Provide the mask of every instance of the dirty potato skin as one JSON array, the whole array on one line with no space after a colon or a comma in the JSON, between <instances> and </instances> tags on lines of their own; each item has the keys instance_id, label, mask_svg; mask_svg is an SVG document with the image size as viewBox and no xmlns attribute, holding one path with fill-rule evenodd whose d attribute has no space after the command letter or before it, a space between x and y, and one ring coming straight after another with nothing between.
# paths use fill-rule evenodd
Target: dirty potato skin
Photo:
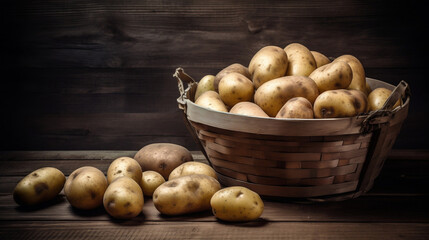
<instances>
[{"instance_id":1,"label":"dirty potato skin","mask_svg":"<svg viewBox=\"0 0 429 240\"><path fill-rule=\"evenodd\" d=\"M310 51L312 54L315 60L316 64L316 68L317 68L330 63L331 61L330 59L323 54L317 51Z\"/></svg>"},{"instance_id":2,"label":"dirty potato skin","mask_svg":"<svg viewBox=\"0 0 429 240\"><path fill-rule=\"evenodd\" d=\"M265 46L258 51L252 58L249 64L248 68L250 73L252 77L252 81L256 89L258 88L263 84L268 81L284 76L288 67L288 58L286 52L282 48L275 46Z\"/></svg>"},{"instance_id":3,"label":"dirty potato skin","mask_svg":"<svg viewBox=\"0 0 429 240\"><path fill-rule=\"evenodd\" d=\"M221 99L227 106L232 107L236 104L240 102L247 101L252 101L254 93L254 87L252 81L243 75L239 73L229 73L223 77L219 83L218 89L219 95Z\"/></svg>"},{"instance_id":4,"label":"dirty potato skin","mask_svg":"<svg viewBox=\"0 0 429 240\"><path fill-rule=\"evenodd\" d=\"M234 186L232 187L228 187L220 190L213 195L210 202L212 209L213 214L219 219L226 221L237 222L246 221L250 221L258 219L262 215L264 208L264 204L262 200L259 195L255 192L247 188L239 186Z\"/></svg>"},{"instance_id":5,"label":"dirty potato skin","mask_svg":"<svg viewBox=\"0 0 429 240\"><path fill-rule=\"evenodd\" d=\"M107 171L107 179L109 184L114 180L119 177L126 176L131 178L138 183L140 183L142 176L142 170L140 165L135 159L128 157L122 157L115 159L109 166L109 167Z\"/></svg>"},{"instance_id":6,"label":"dirty potato skin","mask_svg":"<svg viewBox=\"0 0 429 240\"><path fill-rule=\"evenodd\" d=\"M261 117L269 117L258 105L252 102L241 102L239 103L238 103L231 108L229 112L233 114L237 114L250 116Z\"/></svg>"},{"instance_id":7,"label":"dirty potato skin","mask_svg":"<svg viewBox=\"0 0 429 240\"><path fill-rule=\"evenodd\" d=\"M312 105L306 98L300 97L296 97L287 101L283 107L280 110L276 116L276 118L295 118L306 119L310 119L314 118L313 115L313 109Z\"/></svg>"},{"instance_id":8,"label":"dirty potato skin","mask_svg":"<svg viewBox=\"0 0 429 240\"><path fill-rule=\"evenodd\" d=\"M384 105L386 101L390 96L392 92L392 91L386 88L377 88L375 89L369 93L368 98L368 110L371 111L375 111L381 109ZM400 105L400 101L398 100L393 107L393 109Z\"/></svg>"},{"instance_id":9,"label":"dirty potato skin","mask_svg":"<svg viewBox=\"0 0 429 240\"><path fill-rule=\"evenodd\" d=\"M309 76L311 72L313 72L316 68L316 63L315 59L313 55L308 48L301 44L297 43L292 43L287 45L284 49L287 55L288 59L288 67L286 72L286 76Z\"/></svg>"},{"instance_id":10,"label":"dirty potato skin","mask_svg":"<svg viewBox=\"0 0 429 240\"><path fill-rule=\"evenodd\" d=\"M165 182L165 180L160 173L159 173L155 171L149 170L143 172L142 177L141 185L143 192L144 196L149 196L151 197L156 189L158 187Z\"/></svg>"},{"instance_id":11,"label":"dirty potato skin","mask_svg":"<svg viewBox=\"0 0 429 240\"><path fill-rule=\"evenodd\" d=\"M56 168L50 167L43 167L45 168L40 168L32 172L23 178L16 186L13 192L13 197L15 202L20 205L25 206L37 205L50 200L56 197L61 191L65 183L66 179L64 175L61 171Z\"/></svg>"},{"instance_id":12,"label":"dirty potato skin","mask_svg":"<svg viewBox=\"0 0 429 240\"><path fill-rule=\"evenodd\" d=\"M219 191L221 187L218 181L210 176L198 174L194 174L173 179L166 182L159 186L155 191L153 195L153 202L156 209L161 213L167 215L180 215L209 210L211 208L210 204L210 200L215 192Z\"/></svg>"},{"instance_id":13,"label":"dirty potato skin","mask_svg":"<svg viewBox=\"0 0 429 240\"><path fill-rule=\"evenodd\" d=\"M202 107L217 111L225 112L229 112L225 104L222 100L217 92L209 90L209 91L204 92L194 103Z\"/></svg>"},{"instance_id":14,"label":"dirty potato skin","mask_svg":"<svg viewBox=\"0 0 429 240\"><path fill-rule=\"evenodd\" d=\"M146 171L150 170L155 171L161 174L165 178L163 179L168 179L169 174L177 167L182 164L189 161L193 161L193 158L189 150L182 146L176 144L168 143L154 143L145 146L138 151L134 157L135 160L141 165L142 171Z\"/></svg>"},{"instance_id":15,"label":"dirty potato skin","mask_svg":"<svg viewBox=\"0 0 429 240\"><path fill-rule=\"evenodd\" d=\"M195 99L199 99L197 98L203 93L210 90L214 91L214 82L215 76L211 75L205 75L198 83L197 88L195 94Z\"/></svg>"},{"instance_id":16,"label":"dirty potato skin","mask_svg":"<svg viewBox=\"0 0 429 240\"><path fill-rule=\"evenodd\" d=\"M354 56L349 54L345 54L340 56L333 60L336 61L342 61L347 63L350 67L352 71L353 75L352 80L350 84L347 88L350 89L358 90L364 92L366 91L366 80L365 71L363 66L359 59Z\"/></svg>"},{"instance_id":17,"label":"dirty potato skin","mask_svg":"<svg viewBox=\"0 0 429 240\"><path fill-rule=\"evenodd\" d=\"M294 97L303 97L308 99L312 104L316 98L319 94L318 89L316 84L311 78L303 76L287 76L272 80L264 84L256 90L254 98L256 104L265 112L271 117L275 117L279 111L288 100Z\"/></svg>"},{"instance_id":18,"label":"dirty potato skin","mask_svg":"<svg viewBox=\"0 0 429 240\"><path fill-rule=\"evenodd\" d=\"M330 118L351 117L365 112L367 107L367 102L366 95L360 91L354 90L339 89L337 90L329 90L324 92L319 95L314 103L314 114L315 118Z\"/></svg>"},{"instance_id":19,"label":"dirty potato skin","mask_svg":"<svg viewBox=\"0 0 429 240\"><path fill-rule=\"evenodd\" d=\"M248 68L238 63L234 63L226 67L217 73L214 79L213 84L214 91L218 91L218 86L221 79L226 75L230 73L239 73L243 75L249 79L251 79L251 75Z\"/></svg>"},{"instance_id":20,"label":"dirty potato skin","mask_svg":"<svg viewBox=\"0 0 429 240\"><path fill-rule=\"evenodd\" d=\"M122 219L129 219L135 217L141 213L143 208L144 202L144 196L139 184L132 179L123 175L122 177L116 178L108 187L105 192L103 199L103 205L108 214L115 218Z\"/></svg>"},{"instance_id":21,"label":"dirty potato skin","mask_svg":"<svg viewBox=\"0 0 429 240\"><path fill-rule=\"evenodd\" d=\"M183 176L195 174L201 174L213 177L217 180L217 176L215 170L209 165L201 162L197 162L193 161L191 162L187 162L182 164L173 170L170 174L168 180L170 180Z\"/></svg>"},{"instance_id":22,"label":"dirty potato skin","mask_svg":"<svg viewBox=\"0 0 429 240\"><path fill-rule=\"evenodd\" d=\"M106 189L108 185L107 180L103 172L96 168L91 166L84 166L73 171L67 179L64 186L64 192L69 203L74 207L80 209L92 209L101 206L103 202L103 196Z\"/></svg>"},{"instance_id":23,"label":"dirty potato skin","mask_svg":"<svg viewBox=\"0 0 429 240\"><path fill-rule=\"evenodd\" d=\"M353 75L352 69L350 67L346 62L340 61L334 61L334 62L324 65L318 68L311 73L309 77L315 81L318 87L319 93L329 90L340 89L344 89L348 87L352 81Z\"/></svg>"}]
</instances>

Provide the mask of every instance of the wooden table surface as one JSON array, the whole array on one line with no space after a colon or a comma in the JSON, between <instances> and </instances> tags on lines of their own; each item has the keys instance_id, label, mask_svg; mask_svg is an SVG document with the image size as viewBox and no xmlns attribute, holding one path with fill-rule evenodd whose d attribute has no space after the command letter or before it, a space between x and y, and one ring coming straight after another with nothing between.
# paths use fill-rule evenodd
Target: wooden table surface
<instances>
[{"instance_id":1,"label":"wooden table surface","mask_svg":"<svg viewBox=\"0 0 429 240\"><path fill-rule=\"evenodd\" d=\"M20 207L14 202L11 194L16 184L21 178L37 168L47 166L56 167L68 175L76 168L87 165L96 167L106 173L111 160L121 156L134 156L135 151L27 151L23 152L0 152L0 239L100 239L104 240L113 239L429 239L429 158L426 150L420 153L410 152L392 152L373 188L369 193L356 199L339 202L317 203L299 203L291 201L275 201L264 199L265 209L261 217L256 221L244 223L228 223L217 220L210 211L183 216L171 217L159 215L150 198L146 198L142 214L130 220L117 220L110 217L103 208L87 211L78 210L71 207L63 194L49 203L42 206L31 208ZM206 161L200 152L192 152L196 161Z\"/></svg>"}]
</instances>

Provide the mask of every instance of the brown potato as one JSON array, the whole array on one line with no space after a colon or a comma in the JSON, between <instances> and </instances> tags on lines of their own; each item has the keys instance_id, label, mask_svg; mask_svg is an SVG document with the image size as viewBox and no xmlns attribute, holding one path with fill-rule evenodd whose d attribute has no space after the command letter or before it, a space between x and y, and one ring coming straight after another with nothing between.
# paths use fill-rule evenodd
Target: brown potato
<instances>
[{"instance_id":1,"label":"brown potato","mask_svg":"<svg viewBox=\"0 0 429 240\"><path fill-rule=\"evenodd\" d=\"M205 75L198 83L197 88L196 90L194 99L196 100L203 93L210 90L214 91L214 82L215 76L211 75Z\"/></svg>"},{"instance_id":2,"label":"brown potato","mask_svg":"<svg viewBox=\"0 0 429 240\"><path fill-rule=\"evenodd\" d=\"M201 174L213 177L213 178L217 179L217 176L215 170L209 165L204 163L192 161L193 162L187 162L182 164L173 170L170 174L168 180L170 180L183 176L195 174Z\"/></svg>"},{"instance_id":3,"label":"brown potato","mask_svg":"<svg viewBox=\"0 0 429 240\"><path fill-rule=\"evenodd\" d=\"M316 68L318 68L322 66L330 63L331 61L330 59L323 54L317 51L310 51L312 54L315 60L316 64Z\"/></svg>"},{"instance_id":4,"label":"brown potato","mask_svg":"<svg viewBox=\"0 0 429 240\"><path fill-rule=\"evenodd\" d=\"M367 102L366 95L360 91L354 90L338 89L336 90L329 90L322 93L318 96L314 103L314 114L315 118L330 118L351 117L365 112L366 110Z\"/></svg>"},{"instance_id":5,"label":"brown potato","mask_svg":"<svg viewBox=\"0 0 429 240\"><path fill-rule=\"evenodd\" d=\"M366 82L365 71L363 66L361 62L354 56L348 54L337 57L334 61L343 61L347 63L350 67L353 73L353 77L351 82L349 86L346 88L350 89L359 90L363 92L367 91L366 90Z\"/></svg>"},{"instance_id":6,"label":"brown potato","mask_svg":"<svg viewBox=\"0 0 429 240\"><path fill-rule=\"evenodd\" d=\"M313 109L312 105L306 98L300 97L296 97L289 100L285 103L285 104L280 110L276 116L276 118L295 118L308 119L312 119L313 117Z\"/></svg>"},{"instance_id":7,"label":"brown potato","mask_svg":"<svg viewBox=\"0 0 429 240\"><path fill-rule=\"evenodd\" d=\"M229 112L235 114L245 115L249 116L262 117L269 117L258 105L252 102L241 102L239 103L238 103L231 108Z\"/></svg>"},{"instance_id":8,"label":"brown potato","mask_svg":"<svg viewBox=\"0 0 429 240\"><path fill-rule=\"evenodd\" d=\"M165 180L160 173L159 173L155 171L149 170L143 172L142 177L141 186L145 197L146 196L152 196L157 187L159 187L163 182L164 184Z\"/></svg>"},{"instance_id":9,"label":"brown potato","mask_svg":"<svg viewBox=\"0 0 429 240\"><path fill-rule=\"evenodd\" d=\"M249 71L252 77L253 85L254 83L255 88L259 88L262 84L273 79L284 76L288 67L288 60L287 55L285 51L279 47L275 46L265 46L256 53L252 58L249 64Z\"/></svg>"},{"instance_id":10,"label":"brown potato","mask_svg":"<svg viewBox=\"0 0 429 240\"><path fill-rule=\"evenodd\" d=\"M220 98L224 103L230 107L232 107L236 104L240 102L246 101L250 101L253 99L254 91L254 87L252 81L243 75L239 73L229 73L223 77L219 83L218 89Z\"/></svg>"},{"instance_id":11,"label":"brown potato","mask_svg":"<svg viewBox=\"0 0 429 240\"><path fill-rule=\"evenodd\" d=\"M345 62L339 61L334 61L334 62L324 65L318 68L311 73L309 77L314 80L318 87L319 93L321 93L328 90L343 89L347 88L350 84L352 80L353 76L353 72L349 65Z\"/></svg>"},{"instance_id":12,"label":"brown potato","mask_svg":"<svg viewBox=\"0 0 429 240\"><path fill-rule=\"evenodd\" d=\"M202 106L202 107L217 111L225 112L229 112L226 106L222 100L217 92L209 90L209 91L204 92L195 102L195 104Z\"/></svg>"},{"instance_id":13,"label":"brown potato","mask_svg":"<svg viewBox=\"0 0 429 240\"><path fill-rule=\"evenodd\" d=\"M251 79L251 75L248 68L238 63L234 63L226 67L217 73L213 83L215 92L216 91L218 91L218 85L221 79L226 75L233 72L235 73L239 73L243 75L249 79Z\"/></svg>"},{"instance_id":14,"label":"brown potato","mask_svg":"<svg viewBox=\"0 0 429 240\"><path fill-rule=\"evenodd\" d=\"M168 179L169 174L177 167L185 162L192 161L194 160L190 152L184 147L176 144L168 143L154 143L145 146L138 151L135 156L134 159L138 161L143 171L153 170L159 173L165 178L163 179Z\"/></svg>"},{"instance_id":15,"label":"brown potato","mask_svg":"<svg viewBox=\"0 0 429 240\"><path fill-rule=\"evenodd\" d=\"M126 176L131 178L135 181L140 184L142 176L142 170L140 165L135 159L128 157L122 157L115 159L109 166L109 167L107 171L107 179L109 184L115 179L119 177Z\"/></svg>"},{"instance_id":16,"label":"brown potato","mask_svg":"<svg viewBox=\"0 0 429 240\"><path fill-rule=\"evenodd\" d=\"M311 72L313 72L316 68L316 62L314 57L308 48L301 44L297 43L292 43L287 45L284 49L287 55L288 59L288 67L286 72L286 76L309 76Z\"/></svg>"},{"instance_id":17,"label":"brown potato","mask_svg":"<svg viewBox=\"0 0 429 240\"><path fill-rule=\"evenodd\" d=\"M392 91L386 88L375 88L368 96L368 103L369 107L368 109L369 111L373 111L381 109L384 105L386 101L390 96L392 92ZM400 101L398 100L395 104L393 108L393 109L399 106L400 105Z\"/></svg>"},{"instance_id":18,"label":"brown potato","mask_svg":"<svg viewBox=\"0 0 429 240\"><path fill-rule=\"evenodd\" d=\"M288 100L294 97L303 97L307 99L312 103L314 102L319 93L315 82L311 78L303 76L286 76L269 81L264 84L259 88L257 90L254 97L255 99L255 103L260 106L262 110L272 117L275 117L279 111Z\"/></svg>"}]
</instances>

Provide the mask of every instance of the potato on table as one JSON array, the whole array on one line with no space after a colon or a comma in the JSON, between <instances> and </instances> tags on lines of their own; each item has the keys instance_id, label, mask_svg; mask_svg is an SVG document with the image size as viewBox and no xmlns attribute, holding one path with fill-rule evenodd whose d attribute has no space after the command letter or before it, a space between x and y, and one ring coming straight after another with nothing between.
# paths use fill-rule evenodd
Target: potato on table
<instances>
[{"instance_id":1,"label":"potato on table","mask_svg":"<svg viewBox=\"0 0 429 240\"><path fill-rule=\"evenodd\" d=\"M144 196L152 196L157 187L158 187L165 182L165 180L161 174L155 171L149 170L143 172L142 177L141 185L143 192Z\"/></svg>"},{"instance_id":2,"label":"potato on table","mask_svg":"<svg viewBox=\"0 0 429 240\"><path fill-rule=\"evenodd\" d=\"M215 171L210 165L200 162L190 161L192 162L187 162L182 164L173 170L170 174L168 180L170 180L183 176L195 174L201 174L213 177L213 178L217 179L217 176Z\"/></svg>"},{"instance_id":3,"label":"potato on table","mask_svg":"<svg viewBox=\"0 0 429 240\"><path fill-rule=\"evenodd\" d=\"M142 170L140 165L135 159L128 157L120 157L111 162L107 171L107 179L109 184L114 180L119 177L126 176L131 178L135 181L140 184L142 176Z\"/></svg>"}]
</instances>

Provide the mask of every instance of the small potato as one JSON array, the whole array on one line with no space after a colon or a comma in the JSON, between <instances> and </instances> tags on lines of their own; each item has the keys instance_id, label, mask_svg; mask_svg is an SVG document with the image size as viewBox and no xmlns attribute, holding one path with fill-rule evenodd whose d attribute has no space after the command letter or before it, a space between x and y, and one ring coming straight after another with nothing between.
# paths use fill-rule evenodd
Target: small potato
<instances>
[{"instance_id":1,"label":"small potato","mask_svg":"<svg viewBox=\"0 0 429 240\"><path fill-rule=\"evenodd\" d=\"M343 55L336 58L334 61L342 61L348 63L353 73L353 77L351 82L349 86L346 88L350 89L359 90L363 92L365 92L366 88L366 82L365 71L363 66L361 62L354 56L347 54L348 55Z\"/></svg>"},{"instance_id":2,"label":"small potato","mask_svg":"<svg viewBox=\"0 0 429 240\"><path fill-rule=\"evenodd\" d=\"M314 114L315 118L330 118L351 117L365 112L367 107L367 102L366 95L360 91L354 90L339 89L337 90L329 90L324 92L319 95L314 103Z\"/></svg>"},{"instance_id":3,"label":"small potato","mask_svg":"<svg viewBox=\"0 0 429 240\"><path fill-rule=\"evenodd\" d=\"M368 99L369 111L373 111L381 109L384 105L386 101L390 96L392 92L391 90L384 88L377 88L370 92L369 96L368 94ZM400 102L399 99L394 106L393 109L399 106Z\"/></svg>"},{"instance_id":4,"label":"small potato","mask_svg":"<svg viewBox=\"0 0 429 240\"><path fill-rule=\"evenodd\" d=\"M249 71L252 77L253 85L254 83L255 88L259 88L262 84L273 79L278 78L284 76L288 67L288 59L287 55L285 51L279 47L275 46L265 46L256 53L252 58L249 64Z\"/></svg>"},{"instance_id":5,"label":"small potato","mask_svg":"<svg viewBox=\"0 0 429 240\"><path fill-rule=\"evenodd\" d=\"M252 81L243 75L239 73L229 73L223 77L219 83L218 89L220 98L224 103L230 107L232 107L236 104L243 101L250 101L253 99L254 91L254 87Z\"/></svg>"},{"instance_id":6,"label":"small potato","mask_svg":"<svg viewBox=\"0 0 429 240\"><path fill-rule=\"evenodd\" d=\"M287 45L284 49L287 55L288 59L288 67L286 72L286 76L309 76L311 72L313 72L316 68L316 62L314 57L308 48L301 44L297 43L292 43Z\"/></svg>"},{"instance_id":7,"label":"small potato","mask_svg":"<svg viewBox=\"0 0 429 240\"><path fill-rule=\"evenodd\" d=\"M144 196L152 196L157 187L158 187L165 182L165 180L159 172L149 170L143 172L142 177L141 185L143 192Z\"/></svg>"},{"instance_id":8,"label":"small potato","mask_svg":"<svg viewBox=\"0 0 429 240\"><path fill-rule=\"evenodd\" d=\"M187 162L182 164L173 170L170 174L168 180L170 180L183 176L195 174L201 174L213 177L213 178L217 179L217 176L215 171L212 167L207 164L193 161L194 162Z\"/></svg>"},{"instance_id":9,"label":"small potato","mask_svg":"<svg viewBox=\"0 0 429 240\"><path fill-rule=\"evenodd\" d=\"M238 221L250 221L258 219L262 215L264 208L264 204L262 200L259 195L255 192L247 188L239 186L234 186L232 187L228 187L220 190L213 195L210 202L212 209L213 214L218 218L225 221L237 222Z\"/></svg>"},{"instance_id":10,"label":"small potato","mask_svg":"<svg viewBox=\"0 0 429 240\"><path fill-rule=\"evenodd\" d=\"M67 179L64 186L64 192L69 203L74 207L80 209L93 209L102 205L103 203L103 196L108 185L107 180L103 172L96 168L91 166L84 166L73 171Z\"/></svg>"},{"instance_id":11,"label":"small potato","mask_svg":"<svg viewBox=\"0 0 429 240\"><path fill-rule=\"evenodd\" d=\"M107 179L109 184L115 179L119 177L126 176L131 178L137 182L138 183L142 182L141 181L142 175L142 170L140 165L135 159L128 157L122 157L115 159L109 166L109 167L107 171Z\"/></svg>"},{"instance_id":12,"label":"small potato","mask_svg":"<svg viewBox=\"0 0 429 240\"><path fill-rule=\"evenodd\" d=\"M311 78L303 76L287 76L272 80L264 84L256 90L254 98L256 104L260 106L262 110L272 117L275 117L279 111L288 100L294 97L303 97L308 99L312 104L316 98L319 94L318 89L316 84Z\"/></svg>"},{"instance_id":13,"label":"small potato","mask_svg":"<svg viewBox=\"0 0 429 240\"><path fill-rule=\"evenodd\" d=\"M218 93L214 91L205 91L195 102L195 104L199 105L206 108L217 111L228 112L228 110L226 106L222 100L221 99Z\"/></svg>"},{"instance_id":14,"label":"small potato","mask_svg":"<svg viewBox=\"0 0 429 240\"><path fill-rule=\"evenodd\" d=\"M258 105L252 102L241 102L239 103L238 103L231 108L229 112L235 114L245 115L249 116L262 117L269 117Z\"/></svg>"},{"instance_id":15,"label":"small potato","mask_svg":"<svg viewBox=\"0 0 429 240\"><path fill-rule=\"evenodd\" d=\"M143 171L151 170L160 173L164 179L168 179L169 174L177 167L185 162L193 161L192 155L189 150L182 146L176 144L168 143L154 143L145 146L138 151L134 157L135 160L138 161Z\"/></svg>"},{"instance_id":16,"label":"small potato","mask_svg":"<svg viewBox=\"0 0 429 240\"><path fill-rule=\"evenodd\" d=\"M45 167L36 170L32 172L19 181L15 188L13 192L13 197L15 202L20 205L25 206L36 205L50 200L56 197L61 191L65 183L66 179L64 175L61 171L56 168L50 167Z\"/></svg>"},{"instance_id":17,"label":"small potato","mask_svg":"<svg viewBox=\"0 0 429 240\"><path fill-rule=\"evenodd\" d=\"M238 63L234 63L226 67L217 73L213 83L215 92L216 91L218 91L218 86L221 79L226 75L233 72L235 73L239 73L243 75L249 79L251 79L251 75L248 68Z\"/></svg>"},{"instance_id":18,"label":"small potato","mask_svg":"<svg viewBox=\"0 0 429 240\"><path fill-rule=\"evenodd\" d=\"M324 65L318 68L311 73L309 77L314 80L318 87L319 93L321 93L328 90L343 89L347 88L350 84L352 80L353 76L353 72L349 65L345 62L339 61L334 61L334 62Z\"/></svg>"},{"instance_id":19,"label":"small potato","mask_svg":"<svg viewBox=\"0 0 429 240\"><path fill-rule=\"evenodd\" d=\"M280 110L276 116L276 118L293 118L308 119L312 119L313 117L313 109L312 105L306 98L300 97L296 97L289 100L285 103L285 104Z\"/></svg>"},{"instance_id":20,"label":"small potato","mask_svg":"<svg viewBox=\"0 0 429 240\"><path fill-rule=\"evenodd\" d=\"M210 90L214 91L214 82L215 76L211 75L207 75L203 77L198 83L195 95L195 100L203 93Z\"/></svg>"},{"instance_id":21,"label":"small potato","mask_svg":"<svg viewBox=\"0 0 429 240\"><path fill-rule=\"evenodd\" d=\"M210 200L215 193L221 189L221 187L218 181L212 177L200 174L194 174L173 179L166 182L159 186L155 191L153 195L153 202L155 207L160 213L168 215L180 215L209 210L211 208L210 204Z\"/></svg>"},{"instance_id":22,"label":"small potato","mask_svg":"<svg viewBox=\"0 0 429 240\"><path fill-rule=\"evenodd\" d=\"M331 61L330 59L323 54L317 51L310 51L315 59L316 64L316 68L318 68L322 66L330 63Z\"/></svg>"},{"instance_id":23,"label":"small potato","mask_svg":"<svg viewBox=\"0 0 429 240\"><path fill-rule=\"evenodd\" d=\"M104 195L103 199L103 203L104 207L108 214L115 218L122 219L129 219L135 217L141 213L143 208L144 202L144 196L139 184L132 179L123 175L122 177L116 178L107 188Z\"/></svg>"}]
</instances>

